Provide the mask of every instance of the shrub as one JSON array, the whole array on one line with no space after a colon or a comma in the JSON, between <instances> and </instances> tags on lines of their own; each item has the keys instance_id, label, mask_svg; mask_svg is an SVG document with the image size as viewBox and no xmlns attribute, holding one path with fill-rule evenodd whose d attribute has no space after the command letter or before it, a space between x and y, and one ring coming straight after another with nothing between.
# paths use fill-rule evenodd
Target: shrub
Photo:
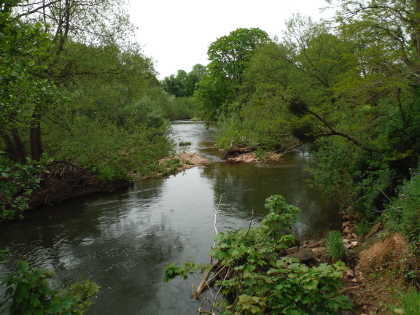
<instances>
[{"instance_id":1,"label":"shrub","mask_svg":"<svg viewBox=\"0 0 420 315\"><path fill-rule=\"evenodd\" d=\"M96 295L99 289L97 285L89 281L81 282L76 283L65 289L57 290L51 288L49 281L52 277L52 273L39 269L31 268L27 262L18 262L16 271L8 276L3 282L7 287L5 300L1 305L6 305L10 302L10 310L11 314L45 314L80 315L85 314L88 308L91 304L91 298Z\"/></svg>"},{"instance_id":2,"label":"shrub","mask_svg":"<svg viewBox=\"0 0 420 315\"><path fill-rule=\"evenodd\" d=\"M21 218L23 211L27 210L32 192L38 188L39 188L42 173L46 171L45 163L28 160L26 164L15 163L7 159L0 156L0 221L11 220Z\"/></svg>"},{"instance_id":3,"label":"shrub","mask_svg":"<svg viewBox=\"0 0 420 315\"><path fill-rule=\"evenodd\" d=\"M402 185L398 198L394 199L387 208L385 216L387 225L388 228L394 231L402 232L409 241L414 245L420 241L420 171L417 171L410 179Z\"/></svg>"},{"instance_id":4,"label":"shrub","mask_svg":"<svg viewBox=\"0 0 420 315\"><path fill-rule=\"evenodd\" d=\"M129 173L137 173L141 175L148 175L156 171L158 165L158 160L167 155L171 151L172 146L167 136L169 127L165 124L157 128L150 127L143 124L130 124L122 127L112 124L79 117L73 121L73 132L71 135L66 133L60 134L57 130L53 137L52 132L46 139L49 151L57 159L68 160L76 164L90 169L99 174L102 178L107 180L120 179L126 179Z\"/></svg>"},{"instance_id":5,"label":"shrub","mask_svg":"<svg viewBox=\"0 0 420 315\"><path fill-rule=\"evenodd\" d=\"M326 240L326 246L328 254L329 254L334 261L336 261L344 258L345 254L345 249L341 233L338 231L332 231L328 233Z\"/></svg>"}]
</instances>

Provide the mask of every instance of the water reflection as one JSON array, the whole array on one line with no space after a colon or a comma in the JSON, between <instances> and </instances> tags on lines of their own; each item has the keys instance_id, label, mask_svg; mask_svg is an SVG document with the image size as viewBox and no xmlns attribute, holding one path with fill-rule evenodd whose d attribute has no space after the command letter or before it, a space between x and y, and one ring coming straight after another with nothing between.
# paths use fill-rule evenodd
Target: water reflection
<instances>
[{"instance_id":1,"label":"water reflection","mask_svg":"<svg viewBox=\"0 0 420 315\"><path fill-rule=\"evenodd\" d=\"M274 193L281 193L292 203L302 208L299 227L304 235L317 235L336 222L332 209L320 198L320 194L309 189L305 183L304 161L298 155L278 164L258 166L215 163L205 168L194 168L169 178L146 181L124 193L104 195L72 202L50 209L32 213L25 221L0 226L0 248L8 247L14 255L14 259L27 258L33 265L46 267L56 271L60 280L65 283L83 279L91 279L99 284L102 288L90 314L110 315L117 314L195 314L199 303L191 299L191 282L179 280L167 284L163 282L163 268L171 262L194 261L207 263L209 250L213 242L214 231L213 227L214 209L221 199L220 212L217 223L219 230L234 229L247 226L253 209L256 217L262 217L265 213L263 206L265 198ZM201 124L174 124L174 135L185 141L192 142L191 149L212 154L207 148L214 132ZM5 273L10 266L0 266Z\"/></svg>"}]
</instances>

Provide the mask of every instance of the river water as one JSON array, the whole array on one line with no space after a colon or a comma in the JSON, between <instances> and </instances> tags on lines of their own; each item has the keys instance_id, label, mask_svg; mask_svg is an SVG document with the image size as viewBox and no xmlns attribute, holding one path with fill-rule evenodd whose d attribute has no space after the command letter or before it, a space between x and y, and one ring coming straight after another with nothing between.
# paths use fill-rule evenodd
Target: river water
<instances>
[{"instance_id":1,"label":"river water","mask_svg":"<svg viewBox=\"0 0 420 315\"><path fill-rule=\"evenodd\" d=\"M54 270L60 282L65 284L84 279L90 279L101 285L101 291L89 313L97 315L133 314L169 314L182 315L195 314L200 303L191 299L192 285L198 285L199 275L187 281L180 280L164 283L163 278L165 266L173 262L195 261L201 263L209 263L208 253L213 243L215 207L218 207L217 226L219 231L235 229L248 226L251 218L258 220L266 213L263 207L265 198L276 193L283 194L289 203L299 206L302 210L296 228L301 238L319 237L328 230L338 227L338 220L334 205L308 186L304 168L309 157L302 154L294 154L277 163L262 165L238 164L225 164L220 159L220 154L211 147L215 130L208 129L201 123L180 121L173 124L173 137L176 142L186 141L191 142L191 146L176 148L198 153L209 158L213 163L206 167L196 167L167 178L149 180L138 183L128 191L114 194L100 195L85 199L68 202L62 205L29 214L25 220L0 227L0 248L8 247L15 259L26 259L34 265ZM7 273L10 266L4 264L0 269L0 274Z\"/></svg>"}]
</instances>

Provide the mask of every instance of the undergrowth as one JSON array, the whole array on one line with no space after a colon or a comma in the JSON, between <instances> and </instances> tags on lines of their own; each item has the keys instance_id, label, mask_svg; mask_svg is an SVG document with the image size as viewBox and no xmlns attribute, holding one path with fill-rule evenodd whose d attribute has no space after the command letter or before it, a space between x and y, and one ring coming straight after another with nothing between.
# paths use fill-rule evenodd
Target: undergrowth
<instances>
[{"instance_id":1,"label":"undergrowth","mask_svg":"<svg viewBox=\"0 0 420 315\"><path fill-rule=\"evenodd\" d=\"M12 220L17 219L22 217L24 211L28 208L31 195L40 186L41 176L46 170L46 161L37 162L29 160L27 160L26 164L15 163L0 155L0 221Z\"/></svg>"},{"instance_id":2,"label":"undergrowth","mask_svg":"<svg viewBox=\"0 0 420 315\"><path fill-rule=\"evenodd\" d=\"M394 307L393 310L393 314L415 315L418 315L420 312L420 292L413 288L400 295L399 299L400 301L400 306L398 307Z\"/></svg>"},{"instance_id":3,"label":"undergrowth","mask_svg":"<svg viewBox=\"0 0 420 315\"><path fill-rule=\"evenodd\" d=\"M399 196L390 203L385 213L385 220L389 229L395 231L402 232L415 249L420 242L420 186L420 170L416 170L418 171L412 175L411 179L407 181L401 186ZM417 252L420 251L417 247Z\"/></svg>"},{"instance_id":4,"label":"undergrowth","mask_svg":"<svg viewBox=\"0 0 420 315\"><path fill-rule=\"evenodd\" d=\"M95 283L88 281L78 282L64 289L55 289L51 287L50 280L54 274L42 269L33 268L26 262L22 261L17 263L17 270L1 281L7 288L4 300L0 302L0 310L3 308L9 308L11 314L16 314L33 315L37 314L76 315L80 315L85 314L91 304L91 299L95 296L99 289Z\"/></svg>"},{"instance_id":5,"label":"undergrowth","mask_svg":"<svg viewBox=\"0 0 420 315\"><path fill-rule=\"evenodd\" d=\"M345 255L345 249L342 236L340 232L338 231L332 231L328 233L326 240L326 245L327 251L331 258L335 261L337 261L343 259Z\"/></svg>"},{"instance_id":6,"label":"undergrowth","mask_svg":"<svg viewBox=\"0 0 420 315\"><path fill-rule=\"evenodd\" d=\"M350 309L351 305L348 299L338 292L342 284L341 279L346 268L344 264L340 262L332 265L322 264L315 266L308 266L299 262L296 258L286 257L286 249L298 243L291 233L291 227L295 220L299 209L287 203L282 196L274 195L266 200L265 206L270 212L257 227L221 233L216 237L216 244L211 253L214 260L218 262L216 270L217 280L216 284L226 298L226 304L222 306L224 315L244 314L336 314L339 310ZM178 267L170 265L166 271L166 278L171 279L180 276L185 278L188 273L196 271L198 267L190 264Z\"/></svg>"}]
</instances>

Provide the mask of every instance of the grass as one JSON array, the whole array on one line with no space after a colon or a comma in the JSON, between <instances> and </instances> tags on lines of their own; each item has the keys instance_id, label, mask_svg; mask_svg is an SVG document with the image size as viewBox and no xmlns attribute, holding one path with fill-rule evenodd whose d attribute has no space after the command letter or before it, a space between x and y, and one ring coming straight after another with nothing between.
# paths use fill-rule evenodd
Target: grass
<instances>
[{"instance_id":1,"label":"grass","mask_svg":"<svg viewBox=\"0 0 420 315\"><path fill-rule=\"evenodd\" d=\"M332 231L328 233L326 240L326 245L328 254L329 254L334 261L337 261L343 259L345 255L345 249L341 233L338 231Z\"/></svg>"},{"instance_id":2,"label":"grass","mask_svg":"<svg viewBox=\"0 0 420 315\"><path fill-rule=\"evenodd\" d=\"M420 292L413 288L400 295L400 306L393 309L393 314L415 315L419 315L420 313Z\"/></svg>"}]
</instances>

